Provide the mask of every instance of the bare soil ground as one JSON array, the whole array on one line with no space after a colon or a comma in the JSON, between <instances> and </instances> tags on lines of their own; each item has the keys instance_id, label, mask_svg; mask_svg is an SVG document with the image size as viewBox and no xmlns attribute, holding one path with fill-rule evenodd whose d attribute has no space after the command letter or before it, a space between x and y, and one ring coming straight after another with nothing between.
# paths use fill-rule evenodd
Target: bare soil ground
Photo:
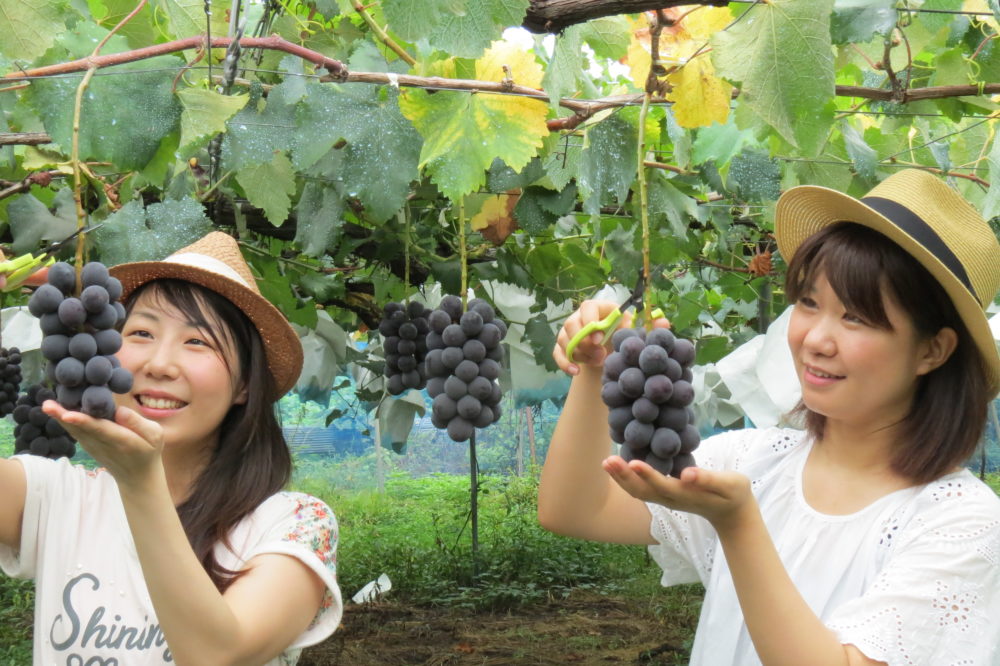
<instances>
[{"instance_id":1,"label":"bare soil ground","mask_svg":"<svg viewBox=\"0 0 1000 666\"><path fill-rule=\"evenodd\" d=\"M359 606L351 604L346 608L342 626L325 642L304 651L298 666L391 666L404 664L497 666L501 665L638 664L649 666L674 666L687 663L690 638L697 620L697 602L679 606L661 618L638 602L586 592L573 594L569 598L508 613L476 613L437 608L416 607L387 602Z\"/></svg>"}]
</instances>

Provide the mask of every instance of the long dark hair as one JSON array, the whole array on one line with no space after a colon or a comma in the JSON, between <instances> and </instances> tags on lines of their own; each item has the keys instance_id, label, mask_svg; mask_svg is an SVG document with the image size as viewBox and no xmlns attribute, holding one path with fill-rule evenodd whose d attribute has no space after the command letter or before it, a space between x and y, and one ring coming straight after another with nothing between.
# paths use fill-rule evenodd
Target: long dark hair
<instances>
[{"instance_id":1,"label":"long dark hair","mask_svg":"<svg viewBox=\"0 0 1000 666\"><path fill-rule=\"evenodd\" d=\"M935 278L912 256L883 234L854 223L842 222L827 227L804 241L790 262L785 285L787 299L791 303L807 292L820 274L824 275L843 305L871 325L892 330L884 305L883 294L897 303L910 319L920 339L929 339L946 327L954 329L958 339L955 350L941 366L918 378L918 386L908 413L900 423L891 462L894 471L918 484L929 482L949 472L972 456L980 440L985 426L990 394L985 362L951 300ZM801 401L794 411L805 415L806 429L817 439L822 438L826 417L809 410Z\"/></svg>"},{"instance_id":2,"label":"long dark hair","mask_svg":"<svg viewBox=\"0 0 1000 666\"><path fill-rule=\"evenodd\" d=\"M284 488L290 479L292 466L291 455L281 429L275 402L269 399L275 392L274 380L268 368L261 338L256 328L241 310L226 298L202 286L182 280L162 279L144 284L131 293L125 305L128 312L143 293L178 310L189 322L211 336L219 349L228 346L234 350L235 365L229 369L237 385L247 391L246 403L232 405L220 426L218 443L205 467L196 479L190 494L177 508L184 530L197 557L219 590L223 591L243 573L230 570L220 565L215 556L215 546L220 543L230 549L228 537L231 530L269 497Z\"/></svg>"}]
</instances>

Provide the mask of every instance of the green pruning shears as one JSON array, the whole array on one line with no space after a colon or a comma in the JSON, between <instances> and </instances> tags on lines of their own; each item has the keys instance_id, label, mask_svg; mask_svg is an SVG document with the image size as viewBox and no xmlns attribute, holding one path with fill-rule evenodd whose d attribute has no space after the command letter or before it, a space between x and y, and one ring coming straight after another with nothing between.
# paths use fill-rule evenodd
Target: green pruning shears
<instances>
[{"instance_id":1,"label":"green pruning shears","mask_svg":"<svg viewBox=\"0 0 1000 666\"><path fill-rule=\"evenodd\" d=\"M7 292L12 291L20 287L28 277L37 271L56 263L55 255L79 235L92 231L105 223L103 222L98 224L79 228L64 239L53 243L36 255L27 253L11 259L0 262L0 274L6 274L6 284L1 291Z\"/></svg>"},{"instance_id":2,"label":"green pruning shears","mask_svg":"<svg viewBox=\"0 0 1000 666\"><path fill-rule=\"evenodd\" d=\"M599 331L605 333L605 341L609 333L617 329L624 311L631 307L641 308L646 285L645 273L640 269L637 283L627 300L601 320L589 322L576 334L572 337L567 346L566 353L568 361L573 362L573 354L577 345L593 333ZM653 319L665 316L661 309L657 308L650 313Z\"/></svg>"}]
</instances>

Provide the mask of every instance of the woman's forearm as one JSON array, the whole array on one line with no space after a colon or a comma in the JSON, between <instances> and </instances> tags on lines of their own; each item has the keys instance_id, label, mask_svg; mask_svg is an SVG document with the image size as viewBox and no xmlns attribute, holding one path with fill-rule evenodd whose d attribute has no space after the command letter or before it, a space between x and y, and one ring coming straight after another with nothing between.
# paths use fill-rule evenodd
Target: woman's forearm
<instances>
[{"instance_id":1,"label":"woman's forearm","mask_svg":"<svg viewBox=\"0 0 1000 666\"><path fill-rule=\"evenodd\" d=\"M180 665L237 663L241 644L240 627L238 620L198 560L190 545L170 496L165 478L160 472L139 488L120 487L124 507L147 587L159 623L176 663Z\"/></svg>"}]
</instances>

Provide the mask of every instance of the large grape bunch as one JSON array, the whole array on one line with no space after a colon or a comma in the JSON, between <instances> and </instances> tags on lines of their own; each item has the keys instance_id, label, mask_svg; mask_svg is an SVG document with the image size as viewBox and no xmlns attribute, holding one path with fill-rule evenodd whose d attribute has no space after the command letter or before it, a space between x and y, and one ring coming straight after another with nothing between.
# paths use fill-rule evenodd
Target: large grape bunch
<instances>
[{"instance_id":1,"label":"large grape bunch","mask_svg":"<svg viewBox=\"0 0 1000 666\"><path fill-rule=\"evenodd\" d=\"M41 406L45 401L56 398L55 392L38 384L29 387L26 392L19 397L12 414L16 425L14 429L15 441L15 453L27 453L50 458L73 457L76 451L74 439L69 435L58 421L44 413Z\"/></svg>"},{"instance_id":2,"label":"large grape bunch","mask_svg":"<svg viewBox=\"0 0 1000 666\"><path fill-rule=\"evenodd\" d=\"M0 417L11 414L14 410L22 379L21 364L21 354L17 346L9 349L0 347Z\"/></svg>"},{"instance_id":3,"label":"large grape bunch","mask_svg":"<svg viewBox=\"0 0 1000 666\"><path fill-rule=\"evenodd\" d=\"M615 331L612 337L612 351L605 360L602 377L602 399L609 409L609 427L612 440L621 444L620 455L627 461L635 459L643 460L662 473L678 477L683 469L694 465L693 453L700 441L700 435L694 424L694 413L690 406L694 398L691 369L695 356L695 347L689 340L677 338L667 329L625 329Z\"/></svg>"},{"instance_id":4,"label":"large grape bunch","mask_svg":"<svg viewBox=\"0 0 1000 666\"><path fill-rule=\"evenodd\" d=\"M411 300L408 304L390 302L384 306L384 313L378 329L383 337L383 345L385 356L385 374L388 392L393 395L398 395L409 389L423 389L426 384L426 375L424 361L427 351L426 336L429 330L427 317L431 311L422 304Z\"/></svg>"},{"instance_id":5,"label":"large grape bunch","mask_svg":"<svg viewBox=\"0 0 1000 666\"><path fill-rule=\"evenodd\" d=\"M452 440L458 442L470 439L476 428L484 428L499 420L501 413L500 401L503 393L497 381L505 355L501 343L507 332L507 326L484 299L471 299L464 311L460 297L450 295L443 298L438 308L429 314L430 331L427 335L427 356L425 360L428 393L432 399L432 423L438 428L446 430Z\"/></svg>"},{"instance_id":6,"label":"large grape bunch","mask_svg":"<svg viewBox=\"0 0 1000 666\"><path fill-rule=\"evenodd\" d=\"M39 287L29 300L29 311L39 319L43 337L40 350L46 361L46 377L55 384L55 399L66 409L81 411L97 418L113 418L115 410L113 393L127 393L132 387L132 374L120 365L114 354L121 348L122 338L116 327L125 319L125 309L118 301L123 291L119 280L109 275L107 268L99 262L88 262L81 270L79 296L72 295L76 292L76 272L68 263L60 262L49 267L47 283Z\"/></svg>"}]
</instances>

